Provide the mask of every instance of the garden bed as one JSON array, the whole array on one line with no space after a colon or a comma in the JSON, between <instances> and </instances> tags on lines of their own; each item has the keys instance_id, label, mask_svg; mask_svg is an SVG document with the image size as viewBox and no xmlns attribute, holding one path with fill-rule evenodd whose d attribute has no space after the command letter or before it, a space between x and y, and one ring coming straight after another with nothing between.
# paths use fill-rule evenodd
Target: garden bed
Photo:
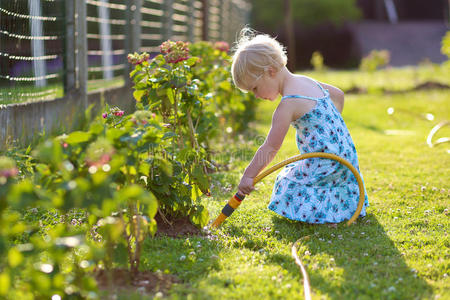
<instances>
[{"instance_id":1,"label":"garden bed","mask_svg":"<svg viewBox=\"0 0 450 300\"><path fill-rule=\"evenodd\" d=\"M156 235L159 236L175 237L192 236L198 236L203 235L202 231L196 226L191 222L188 216L183 217L166 219L164 216L164 218L158 213L155 217L157 224L157 230Z\"/></svg>"},{"instance_id":2,"label":"garden bed","mask_svg":"<svg viewBox=\"0 0 450 300\"><path fill-rule=\"evenodd\" d=\"M154 295L159 292L166 296L172 285L172 284L181 282L176 276L168 274L164 274L161 272L156 273L148 271L141 271L135 274L130 273L130 271L125 269L114 269L109 272L102 270L96 272L95 276L100 290L111 292L111 291L122 292L138 292L142 294Z\"/></svg>"}]
</instances>

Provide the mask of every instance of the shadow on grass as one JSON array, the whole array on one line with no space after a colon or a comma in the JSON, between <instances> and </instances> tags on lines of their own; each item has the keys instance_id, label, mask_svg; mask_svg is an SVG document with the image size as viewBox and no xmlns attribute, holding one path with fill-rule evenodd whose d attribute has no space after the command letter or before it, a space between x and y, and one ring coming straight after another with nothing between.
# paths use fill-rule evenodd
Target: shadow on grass
<instances>
[{"instance_id":1,"label":"shadow on grass","mask_svg":"<svg viewBox=\"0 0 450 300\"><path fill-rule=\"evenodd\" d=\"M163 236L145 240L141 260L141 269L156 272L160 271L164 273L175 275L184 282L191 281L195 278L203 276L211 269L218 268L218 258L219 248L216 241L209 239L204 236L191 236L193 235L174 238Z\"/></svg>"},{"instance_id":2,"label":"shadow on grass","mask_svg":"<svg viewBox=\"0 0 450 300\"><path fill-rule=\"evenodd\" d=\"M301 281L301 273L293 258L290 254L292 244L303 236L311 236L308 240L301 241L298 247L298 254L306 268L309 276L313 293L325 295L333 299L414 299L427 298L432 294L431 287L422 279L407 265L402 255L374 215L368 214L365 218L360 218L349 227L344 223L338 224L336 228L329 225L314 225L290 220L276 215L272 216L272 227L267 232L267 236L271 235L281 242L289 246L289 254L277 253L267 253L266 258L267 263L281 266ZM230 226L226 234L237 237L241 242L234 244L236 248L245 248L255 251L265 248L267 244L264 234L255 235L253 230L247 231L235 226Z\"/></svg>"},{"instance_id":3,"label":"shadow on grass","mask_svg":"<svg viewBox=\"0 0 450 300\"><path fill-rule=\"evenodd\" d=\"M361 218L350 226L339 224L336 229L328 225L313 225L300 222L294 222L278 216L273 217L274 231L279 232L277 236L289 243L293 243L300 237L309 235L311 238L300 243L299 250L299 255L308 272L313 292L318 291L322 294L326 294L333 299L342 299L363 298L373 299L377 298L402 299L418 299L432 295L431 287L412 270L406 263L401 254L374 215L368 214L365 218ZM268 261L275 264L281 264L286 269L301 278L300 271L290 255L273 254L268 256Z\"/></svg>"}]
</instances>

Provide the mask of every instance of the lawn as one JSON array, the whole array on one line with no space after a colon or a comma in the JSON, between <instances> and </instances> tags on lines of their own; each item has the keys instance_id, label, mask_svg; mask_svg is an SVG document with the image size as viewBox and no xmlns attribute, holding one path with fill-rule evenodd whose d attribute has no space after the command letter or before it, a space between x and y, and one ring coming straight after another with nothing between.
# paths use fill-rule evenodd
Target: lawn
<instances>
[{"instance_id":1,"label":"lawn","mask_svg":"<svg viewBox=\"0 0 450 300\"><path fill-rule=\"evenodd\" d=\"M426 143L426 138L432 127L442 120L450 119L450 91L443 89L391 94L374 93L354 95L347 95L343 115L357 148L361 170L366 184L370 205L367 216L348 227L341 223L336 228L326 225L310 225L285 219L271 212L267 208L276 174L272 174L263 180L232 216L226 220L220 229L211 231L207 236L172 239L161 237L146 240L141 268L176 275L184 282L174 285L170 292L171 299L303 299L302 276L291 255L291 245L300 237L310 235L311 239L301 243L299 253L310 277L314 299L450 299L450 256L448 235L450 202L450 143L431 148ZM232 145L224 139L222 151L216 154L216 161L229 164L230 170L214 173L212 197L202 199L213 219L235 191L241 174L270 128L271 115L277 103L261 102L257 109L257 121L251 125L251 132ZM413 88L415 77L420 82L432 80L448 83L448 78L430 71L429 77L420 77L421 72L410 69L392 69L388 76L381 73L370 74L348 71L344 72L308 73L311 77L347 89L361 81L360 86L401 90ZM291 128L280 151L274 159L275 163L297 154L293 129ZM436 138L450 136L450 128L446 127L437 133ZM122 299L140 299L143 296L127 294ZM433 114L434 120L430 121L421 116L426 113ZM391 106L395 112L390 115L386 112Z\"/></svg>"},{"instance_id":2,"label":"lawn","mask_svg":"<svg viewBox=\"0 0 450 300\"><path fill-rule=\"evenodd\" d=\"M56 83L43 87L37 87L30 85L17 88L18 87L7 88L9 87L0 88L0 106L2 105L24 103L42 101L51 100L64 97L64 87L62 83ZM102 89L111 89L120 87L124 85L124 80L120 77L116 77L110 80L88 80L88 93Z\"/></svg>"}]
</instances>

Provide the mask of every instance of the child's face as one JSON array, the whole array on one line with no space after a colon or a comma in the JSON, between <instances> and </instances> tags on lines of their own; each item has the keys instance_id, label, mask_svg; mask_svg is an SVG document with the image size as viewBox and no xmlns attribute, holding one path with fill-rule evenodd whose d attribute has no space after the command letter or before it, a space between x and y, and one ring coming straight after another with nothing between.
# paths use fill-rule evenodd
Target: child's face
<instances>
[{"instance_id":1,"label":"child's face","mask_svg":"<svg viewBox=\"0 0 450 300\"><path fill-rule=\"evenodd\" d=\"M250 90L255 96L255 97L271 101L273 101L278 98L279 94L279 87L276 78L273 74L267 73L260 78L254 82L252 86L250 86Z\"/></svg>"}]
</instances>

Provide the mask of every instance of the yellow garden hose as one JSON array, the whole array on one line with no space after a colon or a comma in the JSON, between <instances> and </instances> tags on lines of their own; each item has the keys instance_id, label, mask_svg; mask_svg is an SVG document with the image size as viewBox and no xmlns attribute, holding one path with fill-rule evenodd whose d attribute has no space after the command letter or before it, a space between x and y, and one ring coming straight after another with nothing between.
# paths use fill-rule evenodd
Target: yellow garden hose
<instances>
[{"instance_id":1,"label":"yellow garden hose","mask_svg":"<svg viewBox=\"0 0 450 300\"><path fill-rule=\"evenodd\" d=\"M253 185L254 185L268 175L284 166L293 162L310 158L326 158L330 159L335 160L348 167L355 177L358 183L359 189L359 200L357 208L353 216L347 221L347 225L352 224L357 218L362 210L365 198L364 186L359 173L351 163L344 159L334 154L321 152L314 152L294 156L288 159L276 164L268 169L262 172L254 178ZM213 227L219 227L222 222L239 206L244 198L236 193L229 201L223 209L221 213L211 225Z\"/></svg>"},{"instance_id":2,"label":"yellow garden hose","mask_svg":"<svg viewBox=\"0 0 450 300\"><path fill-rule=\"evenodd\" d=\"M432 142L433 137L436 133L439 130L443 127L447 125L450 125L450 121L446 120L444 121L442 121L431 129L427 138L427 145L428 143L429 147L433 147L440 144L447 142L450 142L450 138L449 137L445 137L437 139L435 142Z\"/></svg>"},{"instance_id":3,"label":"yellow garden hose","mask_svg":"<svg viewBox=\"0 0 450 300\"><path fill-rule=\"evenodd\" d=\"M254 185L268 175L284 166L293 162L310 158L325 158L335 160L349 168L357 180L359 188L359 200L357 208L354 214L347 222L347 226L353 223L359 215L363 207L365 199L365 193L363 183L360 174L352 164L346 160L334 154L319 152L313 152L294 156L271 167L264 171L254 178L253 185ZM245 197L236 193L229 201L222 210L221 214L216 219L211 226L217 228L227 217L231 215L240 204ZM302 239L309 239L309 236L305 236L298 239L292 246L292 255L294 258L296 263L300 268L303 278L304 291L305 299L307 300L311 299L311 290L308 276L306 270L297 254L297 250L296 246Z\"/></svg>"}]
</instances>

